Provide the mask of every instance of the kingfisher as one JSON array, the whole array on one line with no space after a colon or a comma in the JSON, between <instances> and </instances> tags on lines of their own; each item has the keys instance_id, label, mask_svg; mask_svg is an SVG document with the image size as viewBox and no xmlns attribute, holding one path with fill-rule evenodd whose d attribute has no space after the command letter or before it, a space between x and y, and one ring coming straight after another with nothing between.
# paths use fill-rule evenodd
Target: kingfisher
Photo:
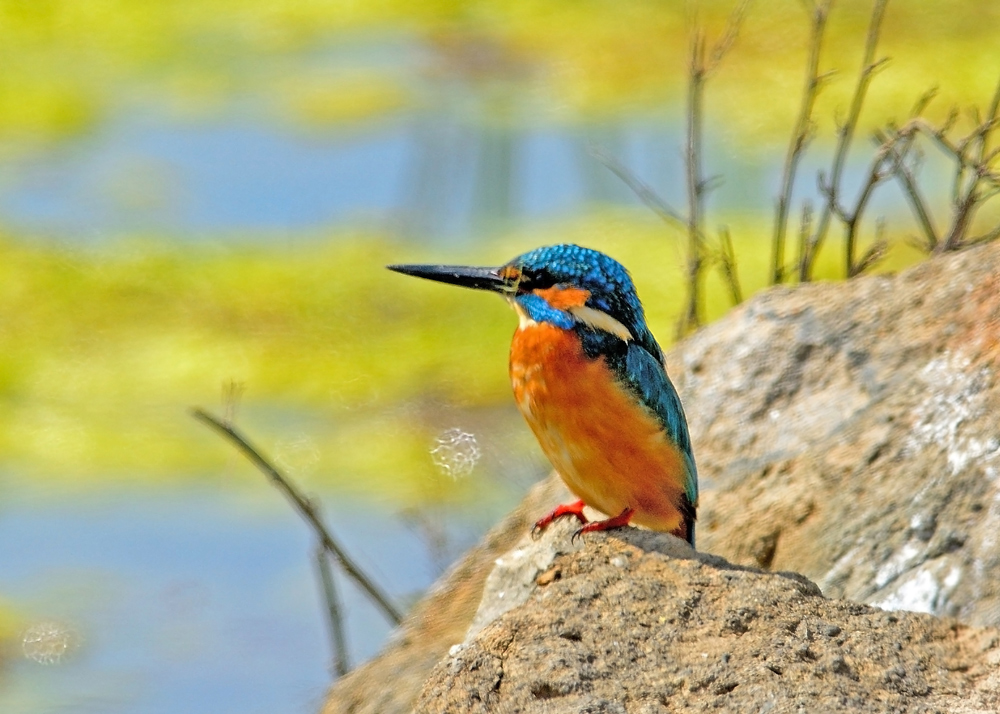
<instances>
[{"instance_id":1,"label":"kingfisher","mask_svg":"<svg viewBox=\"0 0 1000 714\"><path fill-rule=\"evenodd\" d=\"M439 265L387 265L391 271L454 285L497 293L506 299L520 319L510 349L509 373L517 405L552 465L578 500L555 508L535 523L534 534L561 516L574 516L582 525L575 535L636 524L670 533L694 545L698 487L697 473L684 409L665 368L664 354L646 324L644 311L628 271L619 262L601 252L576 245L564 244L533 249L498 267ZM583 511L585 504L610 517L589 523Z\"/></svg>"}]
</instances>

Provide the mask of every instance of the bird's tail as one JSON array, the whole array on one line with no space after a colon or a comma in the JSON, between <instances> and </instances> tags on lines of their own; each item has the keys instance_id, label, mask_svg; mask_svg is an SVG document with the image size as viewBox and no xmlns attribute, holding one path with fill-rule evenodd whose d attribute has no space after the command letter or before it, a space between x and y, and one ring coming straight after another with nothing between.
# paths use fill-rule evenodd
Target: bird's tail
<instances>
[{"instance_id":1,"label":"bird's tail","mask_svg":"<svg viewBox=\"0 0 1000 714\"><path fill-rule=\"evenodd\" d=\"M671 532L671 534L688 542L693 547L695 547L695 517L687 516L686 515L682 523L678 528Z\"/></svg>"}]
</instances>

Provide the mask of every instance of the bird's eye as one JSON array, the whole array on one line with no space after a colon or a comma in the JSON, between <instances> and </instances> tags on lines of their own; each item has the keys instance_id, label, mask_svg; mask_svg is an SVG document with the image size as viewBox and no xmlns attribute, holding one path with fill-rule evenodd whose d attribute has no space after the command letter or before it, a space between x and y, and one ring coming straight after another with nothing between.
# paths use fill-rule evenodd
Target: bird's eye
<instances>
[{"instance_id":1,"label":"bird's eye","mask_svg":"<svg viewBox=\"0 0 1000 714\"><path fill-rule=\"evenodd\" d=\"M543 269L539 270L534 270L529 273L525 272L522 276L521 281L522 286L530 283L530 289L535 290L548 288L556 284L557 280L546 270Z\"/></svg>"}]
</instances>

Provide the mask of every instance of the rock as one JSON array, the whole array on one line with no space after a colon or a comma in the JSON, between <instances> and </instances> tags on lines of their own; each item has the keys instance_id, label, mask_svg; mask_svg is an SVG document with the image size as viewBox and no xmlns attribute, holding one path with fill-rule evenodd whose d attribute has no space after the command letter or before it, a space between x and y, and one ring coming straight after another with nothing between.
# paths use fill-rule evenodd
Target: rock
<instances>
[{"instance_id":1,"label":"rock","mask_svg":"<svg viewBox=\"0 0 1000 714\"><path fill-rule=\"evenodd\" d=\"M770 290L694 336L671 354L671 371L686 404L699 467L708 484L699 515L699 546L740 563L798 571L815 580L827 595L900 609L955 616L971 624L1000 625L1000 380L1000 243L926 262L897 277L868 277L843 283Z\"/></svg>"},{"instance_id":2,"label":"rock","mask_svg":"<svg viewBox=\"0 0 1000 714\"><path fill-rule=\"evenodd\" d=\"M482 542L454 565L413 608L380 655L351 672L336 683L322 710L324 714L377 714L410 713L414 701L430 671L448 652L451 647L463 640L480 603L484 584L499 557L511 549L542 513L551 508L551 504L567 496L562 484L550 479L535 486L517 508L486 535Z\"/></svg>"},{"instance_id":3,"label":"rock","mask_svg":"<svg viewBox=\"0 0 1000 714\"><path fill-rule=\"evenodd\" d=\"M573 525L563 523L547 532L541 542L522 541L517 548L521 553L507 575L521 574L520 585L534 584L537 576L522 564L546 561L552 551L560 576L535 587L525 603L498 616L435 667L415 707L418 714L513 712L593 712L651 714L655 712L803 712L999 711L1000 703L996 674L1000 660L1000 630L972 628L923 614L891 613L857 603L824 599L817 586L801 576L733 565L720 558L695 551L673 536L634 529L585 536L587 543L567 547ZM481 611L495 609L498 591L487 591Z\"/></svg>"},{"instance_id":4,"label":"rock","mask_svg":"<svg viewBox=\"0 0 1000 714\"><path fill-rule=\"evenodd\" d=\"M826 596L953 617L971 625L1000 625L1000 247L1000 243L930 260L895 277L866 277L843 283L770 289L685 341L668 354L668 367L686 406L703 487L698 530L698 549L723 556L736 565L689 556L661 572L682 596L721 572L741 582L725 603L702 611L703 618L723 614L769 647L785 652L797 635L781 635L767 619L782 614L744 601L762 581L774 608L798 612L790 578L734 568L739 566L800 572L817 583ZM562 486L550 478L546 494L535 492L422 602L383 654L333 687L325 712L408 712L432 666L465 639L483 584L495 560L521 539L532 520L568 496ZM931 688L917 706L974 712L933 703L958 680L936 672L937 664L984 635L957 625L902 614L891 624L875 611L857 604L822 600L797 590L813 614L847 635L841 650L866 633L875 638L848 653L826 648L816 667L854 672L866 686L877 686L866 661L887 663L879 676L907 682L919 672ZM519 620L543 597L528 585L518 591L524 606L483 616L477 627L498 614L497 624L472 635L455 661L478 662L469 653L506 661L489 642L503 622L516 642L523 643ZM569 552L561 545L532 567L542 593L587 586L575 577L589 551ZM661 664L678 679L678 695L696 700L729 681L721 674L697 692L689 692L687 669L704 671L690 636ZM562 696L547 711L666 711L654 701L625 705L614 699L577 706ZM745 692L767 691L766 679L750 678L722 697L726 709L762 711L738 699ZM897 641L910 653L925 652L922 670L903 654L895 664L879 649ZM618 613L599 613L580 603L608 632L615 617L628 633L636 629ZM585 685L551 678L552 691L590 697ZM558 634L547 646L583 648ZM757 676L749 658L739 660L741 676ZM606 577L606 566L594 563L589 577ZM617 537L587 539L606 550ZM511 667L532 665L511 650ZM693 567L688 586L676 579ZM620 539L632 544L635 531L624 531ZM610 603L600 587L595 602ZM1000 689L1000 675L993 674L993 691ZM455 672L456 684L472 674ZM601 662L623 662L607 653ZM908 630L919 621L931 629ZM769 588L792 588L780 596ZM618 674L625 680L633 664Z\"/></svg>"}]
</instances>

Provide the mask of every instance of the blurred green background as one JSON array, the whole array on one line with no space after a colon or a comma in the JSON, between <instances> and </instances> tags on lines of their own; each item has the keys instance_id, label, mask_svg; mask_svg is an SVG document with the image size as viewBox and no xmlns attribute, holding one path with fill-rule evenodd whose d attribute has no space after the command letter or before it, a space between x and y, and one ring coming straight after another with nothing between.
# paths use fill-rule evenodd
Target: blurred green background
<instances>
[{"instance_id":1,"label":"blurred green background","mask_svg":"<svg viewBox=\"0 0 1000 714\"><path fill-rule=\"evenodd\" d=\"M238 425L309 491L320 493L332 518L401 599L413 596L548 469L509 399L505 354L514 319L500 300L400 278L382 268L391 261L495 264L543 243L578 242L612 254L632 270L654 331L666 346L683 303L684 235L651 214L588 152L593 145L617 157L675 206L684 207L682 153L688 34L698 24L712 41L722 33L733 2L374 2L227 0L0 0L0 541L0 597L5 598L8 668L0 683L0 709L18 712L97 701L105 711L226 711L311 710L327 684L324 637L301 528L254 471L185 413L193 405L236 412ZM752 4L737 42L706 88L706 173L724 178L710 197L708 227L730 226L745 294L766 287L773 211L784 153L801 98L809 23L803 2ZM867 133L891 120L904 121L916 99L932 86L940 91L925 115L942 122L952 108L985 107L997 82L1000 7L966 0L890 3L879 52L892 60L874 81L847 169L847 193L852 196L871 155ZM871 4L853 0L834 5L820 67L834 72L816 104L816 138L800 171L795 200L816 195L816 170L828 165L837 124L845 115L862 51ZM862 243L873 240L875 215L884 216L893 248L878 270L895 270L923 257L906 242L915 229L896 186L880 190ZM72 644L59 667L43 667L22 648L24 629L52 617ZM459 478L431 452L455 428L473 436L480 458L472 472ZM373 653L386 629L349 602L357 658ZM939 158L929 152L922 177L943 220L950 189ZM282 545L275 553L207 556L210 540ZM818 263L821 279L843 278L836 230ZM715 272L708 279L707 315L714 319L731 306ZM234 647L232 633L257 616L266 621L257 640ZM284 651L285 668L245 657ZM134 599L145 597L166 609L135 610ZM248 697L242 704L225 699L235 686ZM186 630L177 623L199 617L204 627ZM263 578L273 598L253 595ZM122 642L150 642L135 652Z\"/></svg>"}]
</instances>

